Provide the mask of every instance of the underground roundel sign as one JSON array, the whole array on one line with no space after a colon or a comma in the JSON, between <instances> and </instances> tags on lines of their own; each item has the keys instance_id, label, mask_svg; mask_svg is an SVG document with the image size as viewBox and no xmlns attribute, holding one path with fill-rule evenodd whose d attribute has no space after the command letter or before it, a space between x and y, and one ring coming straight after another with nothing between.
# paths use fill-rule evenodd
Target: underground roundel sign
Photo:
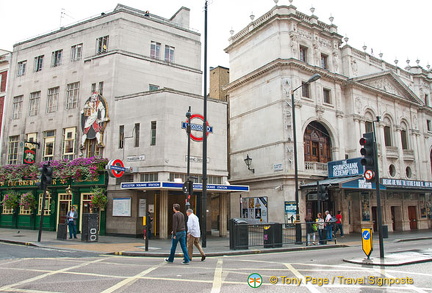
<instances>
[{"instance_id":1,"label":"underground roundel sign","mask_svg":"<svg viewBox=\"0 0 432 293\"><path fill-rule=\"evenodd\" d=\"M203 115L197 114L192 114L191 117L184 122L182 122L182 128L187 130L187 127L190 122L191 130L191 136L192 140L197 141L199 142L203 140L203 134L199 134L199 133L203 133L203 125L204 119ZM209 133L213 133L213 127L209 126L209 124L207 120L206 123L206 134L208 137ZM196 123L193 123L194 118L195 120L199 119L201 123L200 124Z\"/></svg>"},{"instance_id":2,"label":"underground roundel sign","mask_svg":"<svg viewBox=\"0 0 432 293\"><path fill-rule=\"evenodd\" d=\"M119 178L123 176L126 170L126 169L123 162L119 159L112 159L114 160L110 160L107 166L107 169L109 169L109 172L108 172L111 177Z\"/></svg>"}]
</instances>

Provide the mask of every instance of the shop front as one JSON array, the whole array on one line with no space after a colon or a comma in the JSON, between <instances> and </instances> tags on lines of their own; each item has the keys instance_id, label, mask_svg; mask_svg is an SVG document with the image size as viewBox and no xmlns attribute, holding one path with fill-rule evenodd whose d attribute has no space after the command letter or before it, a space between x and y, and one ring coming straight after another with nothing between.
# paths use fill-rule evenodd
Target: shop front
<instances>
[{"instance_id":1,"label":"shop front","mask_svg":"<svg viewBox=\"0 0 432 293\"><path fill-rule=\"evenodd\" d=\"M97 177L87 181L80 181L68 179L53 179L52 184L48 186L44 205L42 229L49 231L57 231L58 225L66 222L66 215L73 204L79 214L77 222L79 231L81 231L81 220L84 213L99 213L99 229L102 236L105 232L105 212L103 208L97 208L92 199L95 195L95 190L106 190L106 176L105 172L101 172ZM6 228L23 229L30 229L35 230L39 229L41 215L42 211L43 191L39 189L37 184L40 180L8 180L10 181L0 182L0 198L2 202L0 213L0 227Z\"/></svg>"},{"instance_id":2,"label":"shop front","mask_svg":"<svg viewBox=\"0 0 432 293\"><path fill-rule=\"evenodd\" d=\"M159 238L165 239L169 237L172 229L172 207L174 203L180 204L182 213L186 208L186 195L182 192L183 183L157 181L159 182L121 182L119 190L109 190L108 195L110 199L107 210L107 234L130 236L135 237L142 237L143 233L143 217L148 212L153 219L152 226L152 234ZM240 185L207 184L207 189L206 228L207 234L211 233L222 237L227 236L228 223L230 206L229 205L229 198L232 193L241 192L249 192L249 187ZM200 219L203 213L202 206L202 184L198 183L193 183L194 193L189 200L191 208Z\"/></svg>"}]
</instances>

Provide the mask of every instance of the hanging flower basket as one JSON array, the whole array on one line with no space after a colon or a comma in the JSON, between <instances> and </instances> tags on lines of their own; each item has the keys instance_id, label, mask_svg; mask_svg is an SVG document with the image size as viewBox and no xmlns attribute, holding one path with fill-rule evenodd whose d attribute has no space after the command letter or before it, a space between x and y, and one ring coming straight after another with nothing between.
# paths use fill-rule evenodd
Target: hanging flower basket
<instances>
[{"instance_id":1,"label":"hanging flower basket","mask_svg":"<svg viewBox=\"0 0 432 293\"><path fill-rule=\"evenodd\" d=\"M92 207L96 208L100 210L104 210L108 202L108 199L106 195L106 190L105 188L95 187L96 188L92 188L91 191L93 194L91 197L91 203Z\"/></svg>"},{"instance_id":2,"label":"hanging flower basket","mask_svg":"<svg viewBox=\"0 0 432 293\"><path fill-rule=\"evenodd\" d=\"M37 204L35 196L30 192L28 192L21 195L21 200L20 205L25 207L23 208L33 210L36 208Z\"/></svg>"},{"instance_id":3,"label":"hanging flower basket","mask_svg":"<svg viewBox=\"0 0 432 293\"><path fill-rule=\"evenodd\" d=\"M18 208L20 203L20 194L15 191L7 191L7 192L4 196L2 202L1 200L1 205L6 208L9 209L14 209L14 210Z\"/></svg>"}]
</instances>

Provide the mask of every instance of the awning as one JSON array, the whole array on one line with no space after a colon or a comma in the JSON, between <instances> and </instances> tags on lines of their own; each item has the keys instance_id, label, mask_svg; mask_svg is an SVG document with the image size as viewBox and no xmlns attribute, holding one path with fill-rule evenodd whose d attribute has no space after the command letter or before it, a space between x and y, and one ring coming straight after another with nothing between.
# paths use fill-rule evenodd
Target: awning
<instances>
[{"instance_id":1,"label":"awning","mask_svg":"<svg viewBox=\"0 0 432 293\"><path fill-rule=\"evenodd\" d=\"M341 187L340 184L346 182L353 181L358 179L362 177L343 177L341 178L330 178L317 181L313 181L302 185L299 187L304 188L316 188L317 186L317 184L326 186L330 186L330 184L332 188L333 186L337 187Z\"/></svg>"},{"instance_id":2,"label":"awning","mask_svg":"<svg viewBox=\"0 0 432 293\"><path fill-rule=\"evenodd\" d=\"M171 182L166 182L159 181L155 182L122 182L120 185L121 189L136 190L169 190L182 191L183 183ZM207 192L249 192L249 186L245 185L235 185L213 184L207 184ZM202 191L202 183L194 183L193 185L194 191Z\"/></svg>"},{"instance_id":3,"label":"awning","mask_svg":"<svg viewBox=\"0 0 432 293\"><path fill-rule=\"evenodd\" d=\"M322 180L308 183L300 186L303 188L316 188L317 184L325 186L329 188L351 189L370 190L375 190L376 186L374 182L367 182L363 177L359 177L355 176L357 177L353 177L331 178ZM386 190L386 186L380 184L380 190Z\"/></svg>"}]
</instances>

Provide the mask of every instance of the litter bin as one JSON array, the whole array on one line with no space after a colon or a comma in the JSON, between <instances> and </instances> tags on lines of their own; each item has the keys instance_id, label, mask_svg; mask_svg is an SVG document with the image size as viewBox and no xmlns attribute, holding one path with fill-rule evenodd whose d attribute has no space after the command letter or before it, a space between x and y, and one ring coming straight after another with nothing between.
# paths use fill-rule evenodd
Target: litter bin
<instances>
[{"instance_id":1,"label":"litter bin","mask_svg":"<svg viewBox=\"0 0 432 293\"><path fill-rule=\"evenodd\" d=\"M87 214L83 214L82 221L82 228L81 241L90 242L98 242L98 214L94 213L85 213Z\"/></svg>"},{"instance_id":2,"label":"litter bin","mask_svg":"<svg viewBox=\"0 0 432 293\"><path fill-rule=\"evenodd\" d=\"M323 245L327 244L327 231L324 226L324 229L320 230L322 231L322 240L321 238L319 242L322 246Z\"/></svg>"},{"instance_id":3,"label":"litter bin","mask_svg":"<svg viewBox=\"0 0 432 293\"><path fill-rule=\"evenodd\" d=\"M230 249L232 250L243 249L248 249L248 224L245 220L237 218L232 218L234 219L230 219L229 226L230 234Z\"/></svg>"},{"instance_id":4,"label":"litter bin","mask_svg":"<svg viewBox=\"0 0 432 293\"><path fill-rule=\"evenodd\" d=\"M58 224L57 235L57 239L60 240L66 240L67 238L67 226L64 222L63 224Z\"/></svg>"},{"instance_id":5,"label":"litter bin","mask_svg":"<svg viewBox=\"0 0 432 293\"><path fill-rule=\"evenodd\" d=\"M278 223L271 223L269 224L264 226L264 231L263 235L264 239L264 248L267 248L282 247L282 224Z\"/></svg>"},{"instance_id":6,"label":"litter bin","mask_svg":"<svg viewBox=\"0 0 432 293\"><path fill-rule=\"evenodd\" d=\"M382 234L383 238L388 238L388 225L383 225L382 228Z\"/></svg>"}]
</instances>

